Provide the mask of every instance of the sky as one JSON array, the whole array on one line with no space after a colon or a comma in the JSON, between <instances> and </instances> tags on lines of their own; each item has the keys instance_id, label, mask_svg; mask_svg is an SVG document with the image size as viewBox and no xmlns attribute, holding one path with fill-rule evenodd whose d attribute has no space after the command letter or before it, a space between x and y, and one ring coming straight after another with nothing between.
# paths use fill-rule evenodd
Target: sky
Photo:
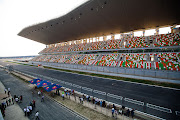
<instances>
[{"instance_id":1,"label":"sky","mask_svg":"<svg viewBox=\"0 0 180 120\"><path fill-rule=\"evenodd\" d=\"M23 28L39 23L47 21L51 19L56 18L68 13L69 12L80 5L89 0L0 0L0 57L13 56L23 56L34 55L38 55L38 53L46 47L45 45L25 38L21 37L17 35Z\"/></svg>"}]
</instances>

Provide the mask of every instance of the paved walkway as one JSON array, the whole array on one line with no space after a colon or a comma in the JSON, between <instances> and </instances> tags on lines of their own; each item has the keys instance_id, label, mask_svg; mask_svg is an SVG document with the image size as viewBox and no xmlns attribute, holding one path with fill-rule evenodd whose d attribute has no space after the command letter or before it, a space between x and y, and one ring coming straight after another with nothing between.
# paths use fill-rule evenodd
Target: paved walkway
<instances>
[{"instance_id":1,"label":"paved walkway","mask_svg":"<svg viewBox=\"0 0 180 120\"><path fill-rule=\"evenodd\" d=\"M19 106L19 105L15 103L14 106L12 103L11 105L6 107L4 120L30 120L28 118L24 116L24 112L22 110ZM4 89L5 87L4 86L1 82L0 80L0 93L3 94L4 94ZM9 100L7 99L11 98L11 96L9 97L5 99L1 100L1 104L3 101L6 101L6 99Z\"/></svg>"}]
</instances>

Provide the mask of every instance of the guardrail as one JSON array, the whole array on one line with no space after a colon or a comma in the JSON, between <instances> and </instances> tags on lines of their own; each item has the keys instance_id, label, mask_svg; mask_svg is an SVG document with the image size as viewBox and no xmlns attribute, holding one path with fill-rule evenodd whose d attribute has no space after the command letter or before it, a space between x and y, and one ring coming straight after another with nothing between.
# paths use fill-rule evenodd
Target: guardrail
<instances>
[{"instance_id":1,"label":"guardrail","mask_svg":"<svg viewBox=\"0 0 180 120\"><path fill-rule=\"evenodd\" d=\"M22 74L26 76L28 76L34 78L39 78L39 76L45 79L47 79L61 83L61 85L65 87L66 88L70 89L77 88L76 91L78 91L83 94L88 94L84 92L88 91L86 92L90 93L88 95L98 98L100 97L94 94L100 94L98 95L104 96L103 99L101 97L99 98L113 104L115 104L123 106L123 101L125 102L132 103L132 104L148 108L156 110L162 112L171 114L172 112L172 110L168 108L163 107L156 105L151 104L149 103L145 103L142 101L136 100L129 98L117 95L111 93L107 93L102 91L93 89L91 88L85 87L75 84L68 82L64 82L66 81L56 79L34 73L29 72L25 71L21 72L16 70L14 71ZM142 112L138 110L135 111L139 111L136 113L139 113L145 116L150 116L152 118L164 120L164 119L159 117ZM110 101L107 100L107 97L111 97L110 98L118 101L122 101L118 103ZM180 112L179 111L175 111L176 115L179 116L180 116ZM24 73L25 72L27 73Z\"/></svg>"}]
</instances>

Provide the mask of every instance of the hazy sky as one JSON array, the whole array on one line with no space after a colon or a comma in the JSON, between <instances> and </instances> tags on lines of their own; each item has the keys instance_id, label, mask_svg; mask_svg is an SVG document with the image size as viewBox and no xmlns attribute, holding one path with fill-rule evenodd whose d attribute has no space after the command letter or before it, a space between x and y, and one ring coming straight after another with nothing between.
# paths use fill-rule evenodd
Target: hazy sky
<instances>
[{"instance_id":1,"label":"hazy sky","mask_svg":"<svg viewBox=\"0 0 180 120\"><path fill-rule=\"evenodd\" d=\"M45 49L45 45L19 36L17 34L24 28L31 25L46 21L63 15L67 13L76 7L85 2L89 0L0 0L0 57L9 56L18 56L37 55L44 47Z\"/></svg>"}]
</instances>

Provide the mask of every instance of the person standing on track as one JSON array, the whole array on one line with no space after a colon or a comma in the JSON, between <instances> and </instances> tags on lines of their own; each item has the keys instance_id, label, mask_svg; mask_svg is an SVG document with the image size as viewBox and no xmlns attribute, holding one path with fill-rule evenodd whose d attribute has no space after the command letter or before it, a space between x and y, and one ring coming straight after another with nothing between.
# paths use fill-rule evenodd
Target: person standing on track
<instances>
[{"instance_id":1,"label":"person standing on track","mask_svg":"<svg viewBox=\"0 0 180 120\"><path fill-rule=\"evenodd\" d=\"M41 102L44 102L44 95L42 95Z\"/></svg>"},{"instance_id":2,"label":"person standing on track","mask_svg":"<svg viewBox=\"0 0 180 120\"><path fill-rule=\"evenodd\" d=\"M40 98L41 93L42 92L38 91L38 95Z\"/></svg>"},{"instance_id":3,"label":"person standing on track","mask_svg":"<svg viewBox=\"0 0 180 120\"><path fill-rule=\"evenodd\" d=\"M39 113L38 110L35 114L36 120L39 120Z\"/></svg>"}]
</instances>

